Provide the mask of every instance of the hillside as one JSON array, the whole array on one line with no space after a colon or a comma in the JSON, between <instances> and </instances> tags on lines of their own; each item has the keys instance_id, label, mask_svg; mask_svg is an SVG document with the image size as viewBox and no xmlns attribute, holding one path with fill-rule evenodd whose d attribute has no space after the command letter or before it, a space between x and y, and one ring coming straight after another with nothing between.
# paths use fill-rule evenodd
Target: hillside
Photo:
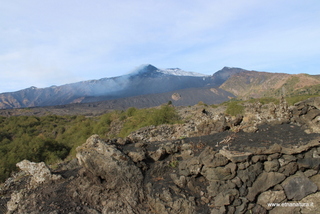
<instances>
[{"instance_id":1,"label":"hillside","mask_svg":"<svg viewBox=\"0 0 320 214\"><path fill-rule=\"evenodd\" d=\"M189 106L194 105L200 102L203 102L209 105L214 104L218 104L229 100L229 99L235 97L230 93L218 88L189 88L163 93L135 96L126 98L112 99L114 100L97 101L104 98L99 97L88 97L83 100L83 103L77 103L64 105L54 106L7 109L0 109L0 116L20 116L24 115L29 116L33 115L37 116L52 115L85 115L89 116L100 115L115 110L125 110L130 107L141 108L148 108L158 106L170 102L175 106Z\"/></svg>"},{"instance_id":2,"label":"hillside","mask_svg":"<svg viewBox=\"0 0 320 214\"><path fill-rule=\"evenodd\" d=\"M240 98L257 98L266 96L271 97L278 97L282 95L287 96L291 96L307 94L319 94L320 90L320 80L319 76L315 75L311 75L303 74L293 75L281 73L272 73L252 71L246 71L232 76L219 87L231 93Z\"/></svg>"}]
</instances>

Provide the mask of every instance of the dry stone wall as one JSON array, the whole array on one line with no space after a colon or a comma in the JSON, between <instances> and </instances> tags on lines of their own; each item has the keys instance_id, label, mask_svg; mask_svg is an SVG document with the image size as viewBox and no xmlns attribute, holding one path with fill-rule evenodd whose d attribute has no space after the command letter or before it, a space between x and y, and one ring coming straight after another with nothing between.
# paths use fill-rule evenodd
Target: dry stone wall
<instances>
[{"instance_id":1,"label":"dry stone wall","mask_svg":"<svg viewBox=\"0 0 320 214\"><path fill-rule=\"evenodd\" d=\"M320 187L320 177L319 173L320 161L320 149L319 140L314 140L308 144L297 148L285 148L278 145L271 148L254 152L240 152L224 150L215 151L210 147L206 148L197 156L186 158L179 163L179 174L172 178L174 182L178 187L196 189L193 179L199 180L203 177L206 182L206 187L198 193L198 204L205 204L208 208L207 213L312 213L316 213L320 203L319 193Z\"/></svg>"}]
</instances>

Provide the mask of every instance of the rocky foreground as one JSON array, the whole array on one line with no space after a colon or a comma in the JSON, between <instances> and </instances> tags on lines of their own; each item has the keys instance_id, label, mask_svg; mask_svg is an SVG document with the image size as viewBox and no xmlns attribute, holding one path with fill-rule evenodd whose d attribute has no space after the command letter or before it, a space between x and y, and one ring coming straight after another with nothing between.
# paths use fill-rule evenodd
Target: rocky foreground
<instances>
[{"instance_id":1,"label":"rocky foreground","mask_svg":"<svg viewBox=\"0 0 320 214\"><path fill-rule=\"evenodd\" d=\"M93 214L104 213L246 213L317 213L320 206L320 98L313 98L290 107L282 100L278 106L271 104L267 107L257 104L248 107L244 116L230 117L221 114L216 115L205 108L193 116L202 120L190 120L190 123L171 126L148 127L131 134L128 139L104 140L94 134L81 146L77 148L76 159L62 164L55 170L51 169L43 163L34 163L24 160L16 165L22 170L6 181L1 189L1 201L0 212L15 213L89 213Z\"/></svg>"}]
</instances>

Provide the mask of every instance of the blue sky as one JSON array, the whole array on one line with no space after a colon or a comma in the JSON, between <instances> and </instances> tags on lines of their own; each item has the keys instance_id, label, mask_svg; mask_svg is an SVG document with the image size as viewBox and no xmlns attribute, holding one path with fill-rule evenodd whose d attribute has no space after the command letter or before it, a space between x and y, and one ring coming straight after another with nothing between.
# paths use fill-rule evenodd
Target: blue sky
<instances>
[{"instance_id":1,"label":"blue sky","mask_svg":"<svg viewBox=\"0 0 320 214\"><path fill-rule=\"evenodd\" d=\"M45 87L86 80L117 76L128 73L142 64L152 64L159 68L179 67L184 70L208 74L212 74L224 66L237 67L252 70L275 72L320 74L320 1L316 0L258 0L132 0L94 0L90 1L78 0L0 0L0 92L17 91L31 86Z\"/></svg>"}]
</instances>

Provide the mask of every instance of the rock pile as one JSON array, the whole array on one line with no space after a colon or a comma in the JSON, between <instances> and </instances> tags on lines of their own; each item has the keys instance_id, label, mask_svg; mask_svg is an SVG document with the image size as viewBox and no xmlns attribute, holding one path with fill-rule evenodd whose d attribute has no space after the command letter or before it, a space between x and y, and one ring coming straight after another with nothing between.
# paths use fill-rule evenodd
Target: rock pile
<instances>
[{"instance_id":1,"label":"rock pile","mask_svg":"<svg viewBox=\"0 0 320 214\"><path fill-rule=\"evenodd\" d=\"M293 112L294 118L293 116L293 121L300 124L304 126L309 130L306 130L310 133L320 133L320 97L314 97L316 98L311 98L305 101L300 102L295 104L295 108L294 108Z\"/></svg>"},{"instance_id":2,"label":"rock pile","mask_svg":"<svg viewBox=\"0 0 320 214\"><path fill-rule=\"evenodd\" d=\"M288 106L288 105L284 98L281 98L278 106L273 103L271 103L264 105L260 103L247 104L243 125L247 127L243 130L250 132L255 132L257 129L257 125L264 124L264 123L271 124L277 124L290 123L297 124L304 127L307 133L320 133L320 97L314 97L301 102L297 103L293 106Z\"/></svg>"},{"instance_id":3,"label":"rock pile","mask_svg":"<svg viewBox=\"0 0 320 214\"><path fill-rule=\"evenodd\" d=\"M260 103L250 103L245 105L245 110L244 115L232 116L224 114L225 108L217 108L217 109L201 106L195 106L191 111L183 110L180 114L186 122L183 124L169 125L151 126L142 128L132 133L128 137L134 141L151 141L149 142L181 139L179 138L216 134L231 129L241 129L246 132L254 133L258 130L258 126L262 124L282 124L287 123L296 124L303 127L307 133L320 133L320 97L315 97L298 103L293 106L289 106L285 99L281 98L278 105L271 103L263 105Z\"/></svg>"}]
</instances>

